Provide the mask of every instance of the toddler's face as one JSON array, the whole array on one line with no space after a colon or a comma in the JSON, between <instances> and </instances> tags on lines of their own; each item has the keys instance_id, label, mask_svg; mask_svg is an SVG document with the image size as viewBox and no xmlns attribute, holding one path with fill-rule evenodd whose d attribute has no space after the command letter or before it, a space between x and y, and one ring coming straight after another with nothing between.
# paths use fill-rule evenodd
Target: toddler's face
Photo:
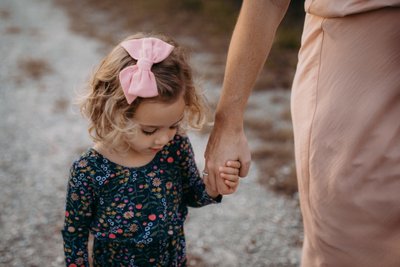
<instances>
[{"instance_id":1,"label":"toddler's face","mask_svg":"<svg viewBox=\"0 0 400 267\"><path fill-rule=\"evenodd\" d=\"M155 154L163 148L175 135L183 118L185 109L185 102L182 96L175 103L168 103L144 101L138 107L135 112L134 121L138 126L138 130L136 134L128 140L133 151L139 155L147 156L151 154Z\"/></svg>"}]
</instances>

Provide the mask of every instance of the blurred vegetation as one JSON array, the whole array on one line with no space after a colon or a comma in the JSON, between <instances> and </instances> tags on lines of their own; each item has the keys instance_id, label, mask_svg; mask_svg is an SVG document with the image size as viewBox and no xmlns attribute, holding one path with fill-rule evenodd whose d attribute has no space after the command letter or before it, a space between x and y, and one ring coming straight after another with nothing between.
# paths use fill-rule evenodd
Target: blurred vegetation
<instances>
[{"instance_id":1,"label":"blurred vegetation","mask_svg":"<svg viewBox=\"0 0 400 267\"><path fill-rule=\"evenodd\" d=\"M99 39L109 46L113 45L125 37L126 32L148 31L164 33L176 37L191 38L199 43L190 43L190 48L196 51L213 53L215 66L223 68L230 39L240 8L242 0L183 0L179 1L169 0L119 0L118 2L106 0L87 0L83 1L65 0L56 0L56 3L63 5L67 10L73 19L71 26L73 30ZM294 75L304 16L303 1L291 1L288 12L278 30L271 53L257 82L255 90L279 89L289 89ZM213 77L207 77L214 79L218 82L222 81L223 71L218 73Z\"/></svg>"}]
</instances>

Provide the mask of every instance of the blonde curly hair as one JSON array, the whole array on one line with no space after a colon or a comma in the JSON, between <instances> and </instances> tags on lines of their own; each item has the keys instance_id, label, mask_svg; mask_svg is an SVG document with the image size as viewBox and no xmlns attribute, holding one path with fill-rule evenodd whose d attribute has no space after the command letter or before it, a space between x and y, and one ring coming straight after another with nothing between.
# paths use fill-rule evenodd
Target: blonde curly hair
<instances>
[{"instance_id":1,"label":"blonde curly hair","mask_svg":"<svg viewBox=\"0 0 400 267\"><path fill-rule=\"evenodd\" d=\"M104 58L93 74L85 94L79 100L81 113L89 120L88 132L95 143L99 142L107 145L114 149L119 149L129 147L129 145L124 139L125 134L131 134L136 132L136 124L132 121L136 110L142 101L158 101L166 103L173 103L183 94L186 106L185 113L185 117L183 122L184 128L201 129L206 121L208 110L205 99L198 91L194 83L192 75L192 70L189 64L185 49L176 42L167 36L161 35L139 33L128 37L124 40L137 39L147 37L153 37L158 38L174 46L173 50L169 56L161 62L153 65L151 69L155 77L159 95L151 98L144 98L138 97L130 104L128 104L119 81L119 74L121 70L130 65L135 65L137 61L129 56L125 49L119 44Z\"/></svg>"}]
</instances>

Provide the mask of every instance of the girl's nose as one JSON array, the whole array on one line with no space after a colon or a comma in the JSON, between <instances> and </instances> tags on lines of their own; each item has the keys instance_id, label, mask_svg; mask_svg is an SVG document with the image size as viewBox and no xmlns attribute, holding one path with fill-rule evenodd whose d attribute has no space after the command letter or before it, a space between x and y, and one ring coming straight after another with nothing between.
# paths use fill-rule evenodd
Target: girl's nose
<instances>
[{"instance_id":1,"label":"girl's nose","mask_svg":"<svg viewBox=\"0 0 400 267\"><path fill-rule=\"evenodd\" d=\"M170 140L171 139L169 133L166 131L162 133L157 137L156 142L157 145L163 145L167 144Z\"/></svg>"}]
</instances>

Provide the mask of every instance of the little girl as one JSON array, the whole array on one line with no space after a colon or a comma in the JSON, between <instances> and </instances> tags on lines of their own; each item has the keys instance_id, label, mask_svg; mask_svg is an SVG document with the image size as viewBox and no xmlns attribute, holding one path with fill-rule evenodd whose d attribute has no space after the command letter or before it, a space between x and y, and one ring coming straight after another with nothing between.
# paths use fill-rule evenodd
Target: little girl
<instances>
[{"instance_id":1,"label":"little girl","mask_svg":"<svg viewBox=\"0 0 400 267\"><path fill-rule=\"evenodd\" d=\"M140 35L130 37L115 47L102 62L92 78L89 91L82 104L82 112L90 121L89 131L95 143L94 147L88 149L71 167L66 203L65 220L63 234L66 265L70 267L89 266L88 245L89 231L94 235L93 252L93 266L186 266L184 223L189 207L198 207L221 201L221 196L204 183L199 174L190 142L187 136L182 134L182 129L190 127L200 128L205 120L204 103L193 84L191 69L188 64L182 48L175 42L163 36L153 37ZM235 191L238 185L238 174L240 165L239 161L229 161L220 170L227 186Z\"/></svg>"}]
</instances>

